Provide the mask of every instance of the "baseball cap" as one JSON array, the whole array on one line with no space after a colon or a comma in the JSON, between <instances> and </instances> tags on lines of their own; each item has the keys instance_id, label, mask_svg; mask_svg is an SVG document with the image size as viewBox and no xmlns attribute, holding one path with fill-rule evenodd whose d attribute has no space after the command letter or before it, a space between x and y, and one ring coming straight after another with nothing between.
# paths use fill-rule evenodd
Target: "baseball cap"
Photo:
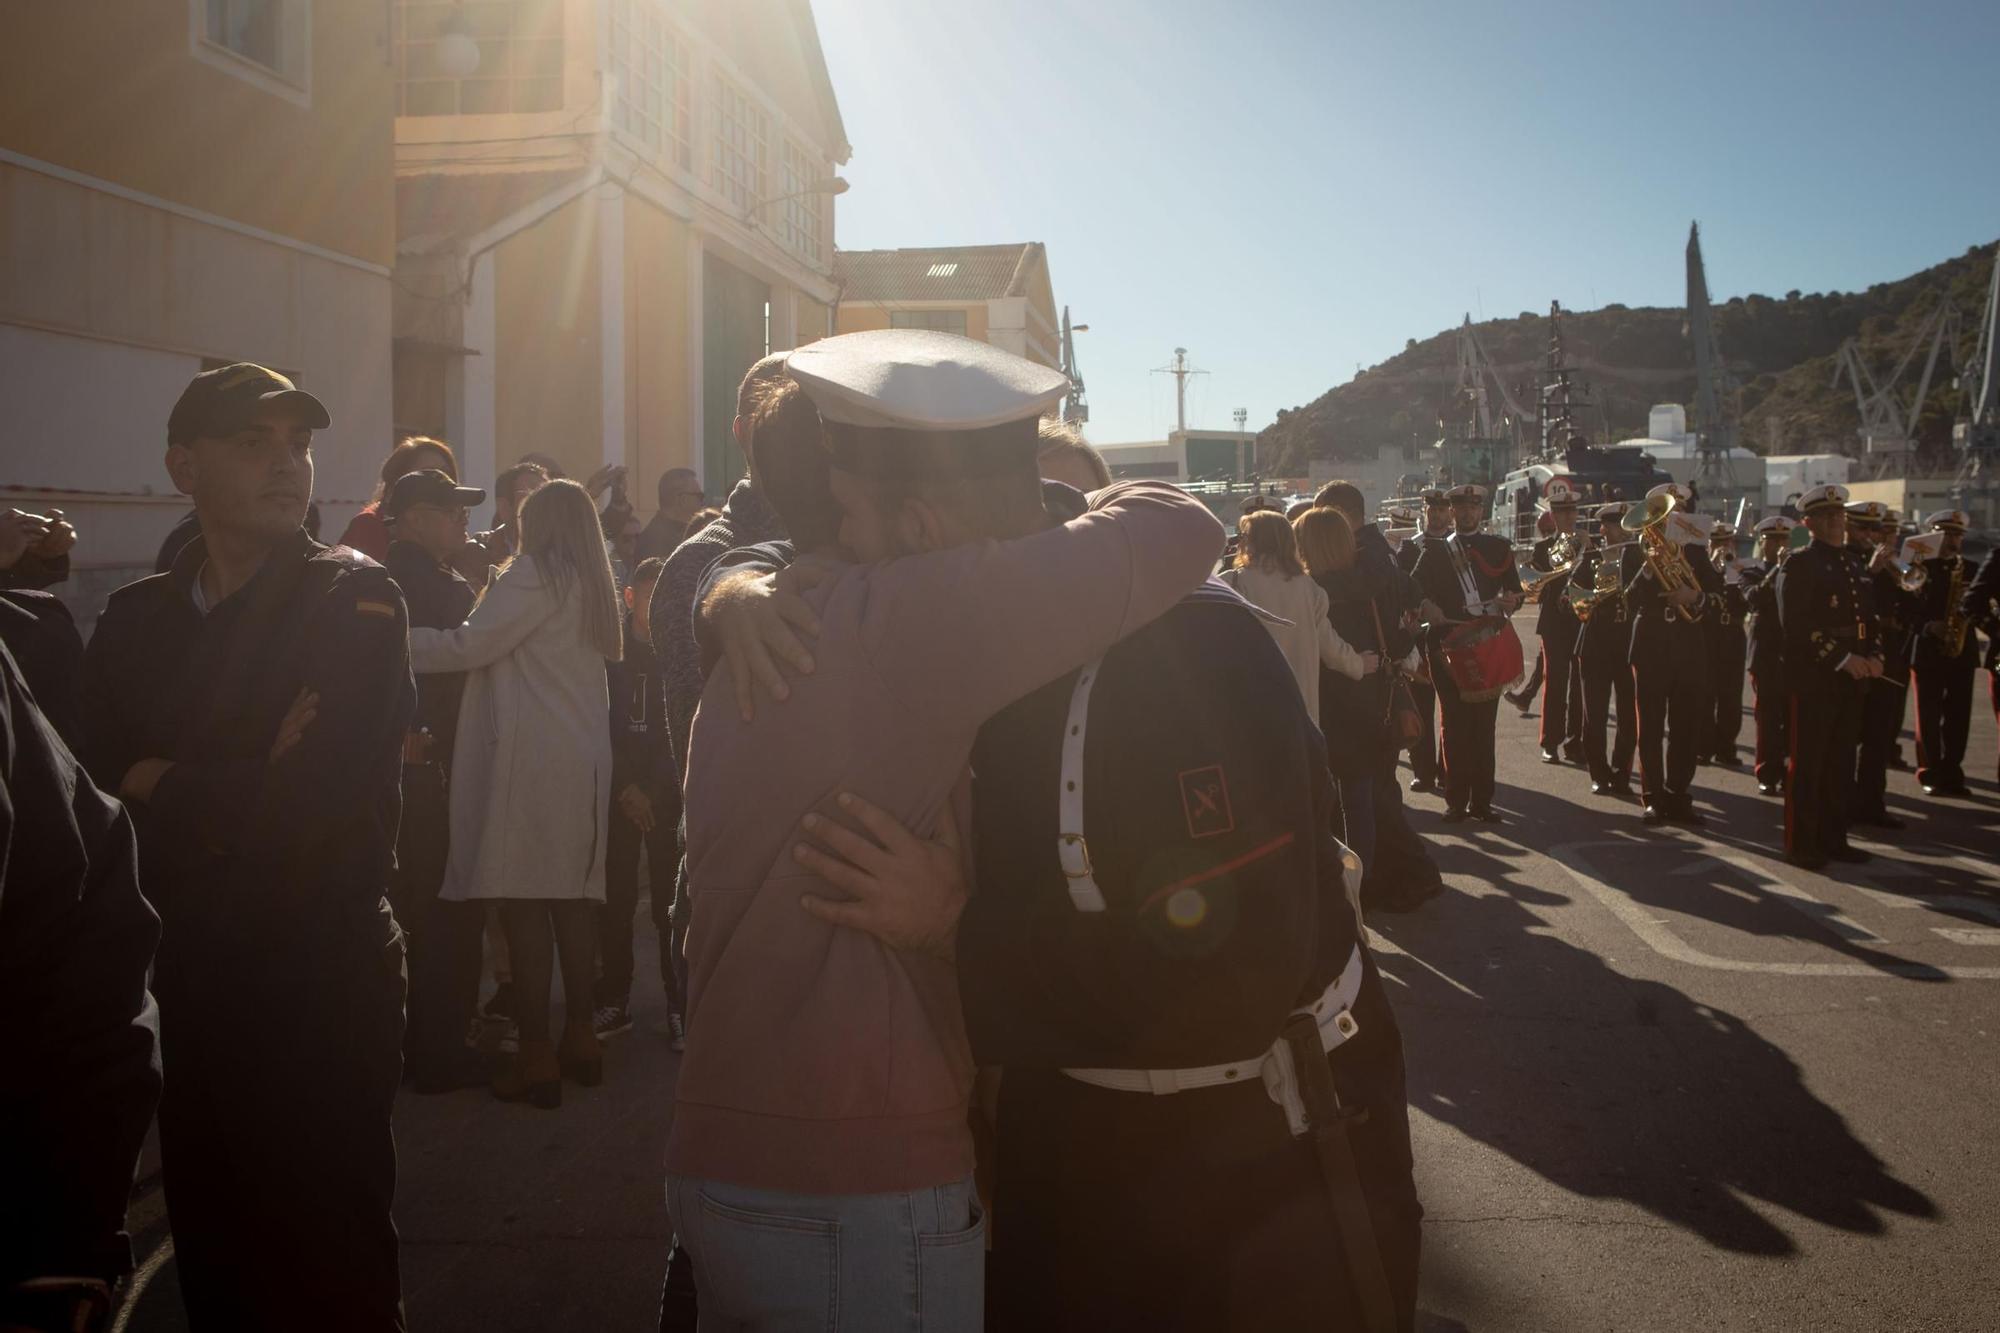
<instances>
[{"instance_id":1,"label":"baseball cap","mask_svg":"<svg viewBox=\"0 0 2000 1333\"><path fill-rule=\"evenodd\" d=\"M472 507L484 502L486 494L485 490L461 486L441 470L432 468L413 471L399 478L393 483L382 502L381 511L385 519L392 519L416 504L427 503L443 508Z\"/></svg>"},{"instance_id":2,"label":"baseball cap","mask_svg":"<svg viewBox=\"0 0 2000 1333\"><path fill-rule=\"evenodd\" d=\"M168 444L184 444L196 438L220 438L240 430L264 405L277 403L299 407L305 424L316 431L330 426L329 412L315 396L299 388L286 376L255 363L233 363L195 375L184 390L171 411L168 424Z\"/></svg>"}]
</instances>

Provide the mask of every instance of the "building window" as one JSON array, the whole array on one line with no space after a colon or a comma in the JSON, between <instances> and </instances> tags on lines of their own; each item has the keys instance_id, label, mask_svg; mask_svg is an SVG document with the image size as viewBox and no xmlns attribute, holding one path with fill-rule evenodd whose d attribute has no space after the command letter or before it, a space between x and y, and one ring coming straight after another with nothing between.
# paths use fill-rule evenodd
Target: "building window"
<instances>
[{"instance_id":1,"label":"building window","mask_svg":"<svg viewBox=\"0 0 2000 1333\"><path fill-rule=\"evenodd\" d=\"M825 174L817 169L818 161L794 141L787 139L783 142L781 179L778 194L783 201L779 229L780 243L817 266L821 262L823 251L823 217L827 196L807 192L810 185Z\"/></svg>"},{"instance_id":2,"label":"building window","mask_svg":"<svg viewBox=\"0 0 2000 1333\"><path fill-rule=\"evenodd\" d=\"M615 82L614 124L634 139L646 154L687 171L692 171L691 81L688 46L663 20L659 0L611 0L609 7L610 63Z\"/></svg>"},{"instance_id":3,"label":"building window","mask_svg":"<svg viewBox=\"0 0 2000 1333\"><path fill-rule=\"evenodd\" d=\"M891 312L891 328L927 329L967 336L967 313L962 309L944 310L900 310Z\"/></svg>"},{"instance_id":4,"label":"building window","mask_svg":"<svg viewBox=\"0 0 2000 1333\"><path fill-rule=\"evenodd\" d=\"M311 0L191 0L192 50L198 59L303 105L309 103L310 68Z\"/></svg>"},{"instance_id":5,"label":"building window","mask_svg":"<svg viewBox=\"0 0 2000 1333\"><path fill-rule=\"evenodd\" d=\"M394 13L399 116L421 116L559 111L563 106L564 0L396 0ZM450 52L464 47L458 40L446 45L447 37L470 39L478 56L469 73L450 68Z\"/></svg>"},{"instance_id":6,"label":"building window","mask_svg":"<svg viewBox=\"0 0 2000 1333\"><path fill-rule=\"evenodd\" d=\"M714 77L711 104L711 147L708 185L745 215L766 196L768 118L763 110L735 85L718 74Z\"/></svg>"}]
</instances>

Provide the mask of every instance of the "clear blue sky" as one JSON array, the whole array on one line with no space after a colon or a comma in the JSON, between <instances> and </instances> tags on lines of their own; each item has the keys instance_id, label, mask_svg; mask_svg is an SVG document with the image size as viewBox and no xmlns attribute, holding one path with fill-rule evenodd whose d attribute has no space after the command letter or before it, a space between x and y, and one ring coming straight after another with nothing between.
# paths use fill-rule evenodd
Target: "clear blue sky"
<instances>
[{"instance_id":1,"label":"clear blue sky","mask_svg":"<svg viewBox=\"0 0 2000 1333\"><path fill-rule=\"evenodd\" d=\"M1058 300L1092 328L1077 339L1098 442L1162 438L1174 415L1168 377L1148 374L1182 344L1210 375L1190 383L1190 423L1227 428L1233 407L1248 407L1252 429L1459 319L1567 306L1682 304L1685 229L1699 218L1713 296L1855 289L1907 274L2000 235L2000 176L1992 155L2000 104L2000 3L1593 4L1139 0L812 0L854 153L838 208L837 243L846 248L1046 241Z\"/></svg>"}]
</instances>

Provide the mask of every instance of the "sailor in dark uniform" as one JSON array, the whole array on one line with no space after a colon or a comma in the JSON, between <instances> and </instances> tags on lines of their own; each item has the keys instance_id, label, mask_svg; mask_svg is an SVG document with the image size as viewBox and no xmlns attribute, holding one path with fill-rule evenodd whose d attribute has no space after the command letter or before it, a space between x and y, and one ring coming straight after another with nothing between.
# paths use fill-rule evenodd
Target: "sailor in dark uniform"
<instances>
[{"instance_id":1,"label":"sailor in dark uniform","mask_svg":"<svg viewBox=\"0 0 2000 1333\"><path fill-rule=\"evenodd\" d=\"M1904 589L1888 563L1895 550L1896 530L1890 524L1887 507L1879 501L1861 501L1848 504L1848 549L1868 567L1873 589L1874 620L1870 630L1882 652L1882 675L1862 683L1861 733L1848 819L1849 826L1866 824L1893 830L1905 826L1886 806L1887 773L1908 704L1910 639L1918 600Z\"/></svg>"},{"instance_id":2,"label":"sailor in dark uniform","mask_svg":"<svg viewBox=\"0 0 2000 1333\"><path fill-rule=\"evenodd\" d=\"M1720 570L1720 591L1710 595L1708 620L1711 655L1710 680L1713 706L1706 760L1722 767L1740 767L1737 746L1742 724L1744 682L1746 667L1748 602L1743 585L1743 561L1736 556L1737 532L1731 523L1717 519L1710 530L1711 563Z\"/></svg>"},{"instance_id":3,"label":"sailor in dark uniform","mask_svg":"<svg viewBox=\"0 0 2000 1333\"><path fill-rule=\"evenodd\" d=\"M1583 747L1595 795L1629 799L1636 732L1633 681L1630 663L1631 624L1623 587L1637 567L1637 553L1620 524L1629 507L1623 502L1610 502L1596 510L1599 538L1581 557L1569 577L1566 600L1586 600L1586 618L1580 622L1576 665L1584 686ZM1600 578L1600 569L1609 561L1608 577Z\"/></svg>"},{"instance_id":4,"label":"sailor in dark uniform","mask_svg":"<svg viewBox=\"0 0 2000 1333\"><path fill-rule=\"evenodd\" d=\"M1428 793L1441 790L1437 728L1437 696L1434 684L1413 678L1409 683L1413 701L1424 723L1423 735L1411 746L1410 757L1413 775L1408 787L1412 793ZM1412 575L1423 552L1431 545L1442 545L1452 532L1451 506L1443 489L1429 488L1420 493L1423 504L1422 531L1402 543L1396 552L1396 564L1403 573Z\"/></svg>"},{"instance_id":5,"label":"sailor in dark uniform","mask_svg":"<svg viewBox=\"0 0 2000 1333\"><path fill-rule=\"evenodd\" d=\"M1542 762L1554 764L1565 758L1575 761L1583 759L1581 677L1573 662L1581 626L1564 595L1569 575L1559 575L1541 584L1536 628L1543 667L1543 684L1539 738ZM1538 574L1546 575L1556 568L1555 552L1569 550L1567 561L1573 568L1584 542L1576 527L1578 497L1574 485L1564 476L1550 478L1544 491L1556 532L1535 543L1529 564Z\"/></svg>"},{"instance_id":6,"label":"sailor in dark uniform","mask_svg":"<svg viewBox=\"0 0 2000 1333\"><path fill-rule=\"evenodd\" d=\"M1446 666L1443 648L1445 636L1457 626L1488 615L1509 615L1521 605L1524 594L1510 542L1499 536L1479 533L1486 495L1484 487L1468 483L1450 491L1455 529L1451 539L1427 545L1412 573L1428 601L1438 610L1438 618L1427 626L1426 650L1443 717L1441 748L1446 789L1445 822L1458 822L1470 817L1486 822L1502 822L1491 806L1495 785L1495 728L1498 700L1466 701L1461 696Z\"/></svg>"},{"instance_id":7,"label":"sailor in dark uniform","mask_svg":"<svg viewBox=\"0 0 2000 1333\"><path fill-rule=\"evenodd\" d=\"M1754 773L1762 795L1778 795L1783 788L1789 753L1789 695L1785 683L1782 629L1777 598L1779 568L1788 556L1793 520L1774 514L1758 522L1755 531L1758 543L1757 559L1746 563L1745 578L1746 622L1755 727Z\"/></svg>"},{"instance_id":8,"label":"sailor in dark uniform","mask_svg":"<svg viewBox=\"0 0 2000 1333\"><path fill-rule=\"evenodd\" d=\"M1972 625L1985 633L1987 640L1983 664L1988 673L1989 696L1995 715L1996 727L2000 729L2000 547L1988 552L1961 600L1960 612ZM1996 763L1996 780L2000 780L2000 763Z\"/></svg>"},{"instance_id":9,"label":"sailor in dark uniform","mask_svg":"<svg viewBox=\"0 0 2000 1333\"><path fill-rule=\"evenodd\" d=\"M1663 584L1641 543L1627 548L1625 597L1634 622L1629 659L1633 670L1644 820L1649 824L1672 822L1701 825L1690 790L1700 751L1712 729L1711 650L1701 618L1708 611L1708 597L1721 591L1721 580L1707 556L1706 525L1699 527L1700 542L1692 540L1694 529L1678 532L1673 512L1653 525L1666 547L1678 550L1691 583L1672 592ZM1668 482L1648 493L1648 499L1671 493L1684 505L1688 488Z\"/></svg>"},{"instance_id":10,"label":"sailor in dark uniform","mask_svg":"<svg viewBox=\"0 0 2000 1333\"><path fill-rule=\"evenodd\" d=\"M399 1080L404 990L402 940L384 894L392 872L403 748L414 702L403 597L385 570L357 552L315 544L300 527L312 489L312 432L329 424L324 406L274 371L240 362L196 376L169 417L166 467L179 490L192 495L202 526L169 570L113 592L86 652L83 698L87 764L99 786L118 792L135 817L144 887L164 923L155 976L166 1082L158 1123L180 1286L194 1328L402 1329L397 1236L391 1218L395 1162L389 1115Z\"/></svg>"},{"instance_id":11,"label":"sailor in dark uniform","mask_svg":"<svg viewBox=\"0 0 2000 1333\"><path fill-rule=\"evenodd\" d=\"M1838 485L1821 485L1803 492L1797 503L1814 541L1788 558L1779 575L1779 603L1785 638L1785 669L1792 700L1790 727L1791 755L1786 794L1785 850L1789 861L1806 869L1822 868L1829 859L1852 862L1868 861L1868 854L1848 844L1846 828L1861 728L1862 692L1867 682L1881 674L1882 649L1873 637L1873 586L1865 562L1846 547L1847 491Z\"/></svg>"},{"instance_id":12,"label":"sailor in dark uniform","mask_svg":"<svg viewBox=\"0 0 2000 1333\"><path fill-rule=\"evenodd\" d=\"M433 1094L486 1084L493 1071L465 1045L479 985L484 904L439 900L449 849L448 773L464 680L463 672L428 673L417 678L417 710L402 751L403 810L390 897L408 947L409 995L405 1043L407 1072L417 1093ZM463 624L478 597L470 583L449 564L466 546L469 509L484 502L485 491L460 485L440 469L421 469L398 478L383 499L381 511L392 535L385 566L403 593L412 627L451 629Z\"/></svg>"},{"instance_id":13,"label":"sailor in dark uniform","mask_svg":"<svg viewBox=\"0 0 2000 1333\"><path fill-rule=\"evenodd\" d=\"M1962 769L1969 731L1973 679L1979 664L1978 646L1963 605L1974 574L1961 551L1970 516L1954 508L1930 515L1928 530L1941 536L1939 554L1923 562L1927 577L1915 607L1910 654L1917 699L1918 781L1927 795L1969 796Z\"/></svg>"}]
</instances>

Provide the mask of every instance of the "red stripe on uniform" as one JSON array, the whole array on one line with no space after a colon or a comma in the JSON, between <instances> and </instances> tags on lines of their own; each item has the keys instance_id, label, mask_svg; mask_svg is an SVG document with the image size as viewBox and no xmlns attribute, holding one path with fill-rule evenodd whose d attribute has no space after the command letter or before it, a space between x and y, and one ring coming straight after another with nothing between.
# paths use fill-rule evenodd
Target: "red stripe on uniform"
<instances>
[{"instance_id":1,"label":"red stripe on uniform","mask_svg":"<svg viewBox=\"0 0 2000 1333\"><path fill-rule=\"evenodd\" d=\"M1193 887L1237 870L1274 854L1294 842L1296 834L1288 832L1265 844L1227 862L1158 889L1141 904L1139 910L1143 912L1182 889Z\"/></svg>"}]
</instances>

